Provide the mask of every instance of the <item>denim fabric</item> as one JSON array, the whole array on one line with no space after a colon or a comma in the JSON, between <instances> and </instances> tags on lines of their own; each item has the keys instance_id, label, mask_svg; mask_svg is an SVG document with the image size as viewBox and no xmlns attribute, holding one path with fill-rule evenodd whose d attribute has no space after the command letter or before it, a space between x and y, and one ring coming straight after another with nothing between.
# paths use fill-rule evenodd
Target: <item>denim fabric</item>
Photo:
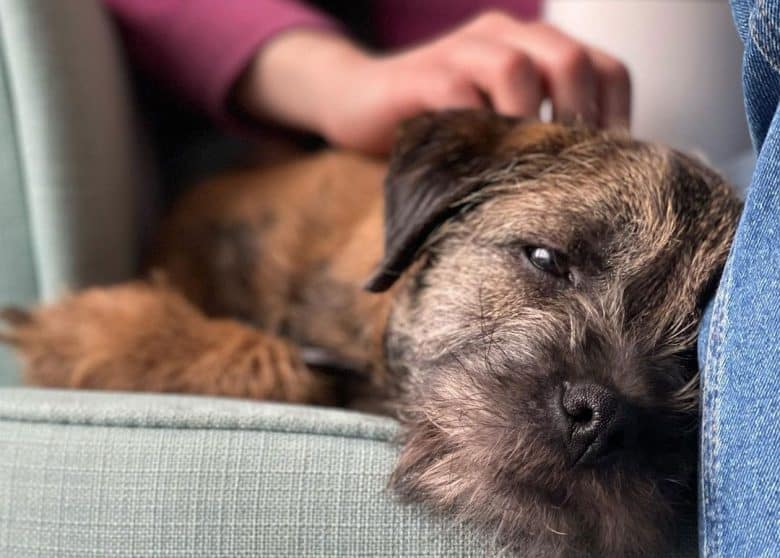
<instances>
[{"instance_id":1,"label":"denim fabric","mask_svg":"<svg viewBox=\"0 0 780 558\"><path fill-rule=\"evenodd\" d=\"M746 112L757 157L757 164L746 198L746 205L718 292L702 328L699 350L702 367L702 436L700 522L700 550L705 557L743 557L780 556L780 188L780 112L777 107L780 94L780 0L731 0L737 29L745 45L743 76Z\"/></svg>"}]
</instances>

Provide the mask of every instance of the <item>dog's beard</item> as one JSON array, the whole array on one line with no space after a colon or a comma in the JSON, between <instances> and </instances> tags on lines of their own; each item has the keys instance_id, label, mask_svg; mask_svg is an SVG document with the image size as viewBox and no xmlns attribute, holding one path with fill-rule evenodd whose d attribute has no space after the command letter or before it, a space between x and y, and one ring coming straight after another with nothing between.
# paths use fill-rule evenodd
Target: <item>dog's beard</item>
<instances>
[{"instance_id":1,"label":"dog's beard","mask_svg":"<svg viewBox=\"0 0 780 558\"><path fill-rule=\"evenodd\" d=\"M645 556L668 545L680 522L692 513L695 481L695 412L647 411L638 420L637 445L614 461L591 467L574 467L567 458L556 430L550 427L550 392L562 380L538 365L540 361L554 366L555 356L530 343L517 354L536 355L536 360L524 363L522 357L509 358L500 340L490 337L470 350L457 350L407 371L409 380L399 412L406 433L403 449L392 479L392 486L407 499L424 502L439 511L479 527L493 536L496 547L531 556Z\"/></svg>"}]
</instances>

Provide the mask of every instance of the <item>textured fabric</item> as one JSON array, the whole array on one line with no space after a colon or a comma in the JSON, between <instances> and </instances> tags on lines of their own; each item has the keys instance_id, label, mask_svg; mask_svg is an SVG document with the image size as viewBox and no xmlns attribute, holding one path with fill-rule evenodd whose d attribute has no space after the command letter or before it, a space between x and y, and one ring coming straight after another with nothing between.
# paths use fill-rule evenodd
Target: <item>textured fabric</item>
<instances>
[{"instance_id":1,"label":"textured fabric","mask_svg":"<svg viewBox=\"0 0 780 558\"><path fill-rule=\"evenodd\" d=\"M699 526L702 555L707 557L780 556L780 357L780 179L780 0L731 0L735 22L744 44L743 79L746 113L757 158L756 168L746 195L745 206L715 299L699 338L699 354L702 365L702 431Z\"/></svg>"},{"instance_id":2,"label":"textured fabric","mask_svg":"<svg viewBox=\"0 0 780 558\"><path fill-rule=\"evenodd\" d=\"M419 506L398 503L385 487L397 450L393 440L399 430L394 420L347 411L204 397L26 389L0 389L0 557L224 557L492 556L495 549L468 529L444 518L431 516ZM694 556L696 551L672 553L673 557Z\"/></svg>"},{"instance_id":3,"label":"textured fabric","mask_svg":"<svg viewBox=\"0 0 780 558\"><path fill-rule=\"evenodd\" d=\"M27 305L42 297L53 298L64 290L96 282L114 281L127 277L133 269L137 231L134 221L135 194L142 191L147 181L139 160L125 87L109 23L95 1L53 2L46 0L0 0L0 224L0 305ZM6 349L0 347L0 386L18 382L15 363Z\"/></svg>"},{"instance_id":4,"label":"textured fabric","mask_svg":"<svg viewBox=\"0 0 780 558\"><path fill-rule=\"evenodd\" d=\"M2 228L0 235L0 306L12 303L30 302L37 297L37 288L24 188L25 184L22 175L17 148L16 126L13 117L13 109L2 48L0 45L0 221ZM16 383L16 368L10 353L6 348L0 347L0 386Z\"/></svg>"},{"instance_id":5,"label":"textured fabric","mask_svg":"<svg viewBox=\"0 0 780 558\"><path fill-rule=\"evenodd\" d=\"M396 451L390 441L397 429L394 421L350 412L196 397L0 389L0 557L156 557L451 556L484 556L487 547L466 529L426 515L419 507L396 503L384 488Z\"/></svg>"},{"instance_id":6,"label":"textured fabric","mask_svg":"<svg viewBox=\"0 0 780 558\"><path fill-rule=\"evenodd\" d=\"M426 0L422 2L418 0L385 0L374 2L374 26L376 34L376 41L381 47L394 48L405 47L431 38L448 31L480 13L489 10L500 10L522 19L531 20L538 18L541 11L542 0Z\"/></svg>"},{"instance_id":7,"label":"textured fabric","mask_svg":"<svg viewBox=\"0 0 780 558\"><path fill-rule=\"evenodd\" d=\"M336 29L339 25L307 6L292 0L143 0L103 0L118 22L133 62L153 78L174 91L180 98L188 101L217 120L231 122L228 99L233 85L250 62L255 52L266 42L287 29L294 28Z\"/></svg>"},{"instance_id":8,"label":"textured fabric","mask_svg":"<svg viewBox=\"0 0 780 558\"><path fill-rule=\"evenodd\" d=\"M23 177L25 206L29 238L13 241L21 246L28 242L31 249L39 297L52 298L63 290L94 282L115 281L126 277L133 270L135 250L134 194L144 187L144 178L136 158L132 122L119 58L107 17L94 1L54 2L47 0L0 0L0 52L3 62L6 93L10 102L0 104L1 120L11 121L19 174ZM4 199L17 184L8 185L3 175L0 187ZM2 275L15 263L2 253Z\"/></svg>"}]
</instances>

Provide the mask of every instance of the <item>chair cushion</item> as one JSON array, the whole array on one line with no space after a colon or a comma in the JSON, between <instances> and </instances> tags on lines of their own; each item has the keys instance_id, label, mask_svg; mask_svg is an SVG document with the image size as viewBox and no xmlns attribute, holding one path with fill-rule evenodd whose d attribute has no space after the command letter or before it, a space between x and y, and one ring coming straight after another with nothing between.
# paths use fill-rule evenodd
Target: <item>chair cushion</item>
<instances>
[{"instance_id":1,"label":"chair cushion","mask_svg":"<svg viewBox=\"0 0 780 558\"><path fill-rule=\"evenodd\" d=\"M495 555L494 548L465 526L427 513L421 506L399 503L385 487L396 456L397 423L390 419L350 411L209 397L15 388L0 389L0 556L89 557L228 557L478 556ZM686 550L673 552L672 557L695 556L695 533L690 532Z\"/></svg>"},{"instance_id":2,"label":"chair cushion","mask_svg":"<svg viewBox=\"0 0 780 558\"><path fill-rule=\"evenodd\" d=\"M403 556L485 556L485 544L462 526L426 515L418 506L400 504L387 492L386 483L396 452L392 439L398 428L393 420L348 411L205 397L10 388L0 389L0 556L202 557Z\"/></svg>"}]
</instances>

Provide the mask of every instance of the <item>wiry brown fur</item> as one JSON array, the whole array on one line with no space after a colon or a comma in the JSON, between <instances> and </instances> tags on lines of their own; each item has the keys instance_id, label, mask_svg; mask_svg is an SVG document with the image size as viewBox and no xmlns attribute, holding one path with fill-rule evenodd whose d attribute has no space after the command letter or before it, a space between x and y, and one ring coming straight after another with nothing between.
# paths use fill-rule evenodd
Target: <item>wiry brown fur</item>
<instances>
[{"instance_id":1,"label":"wiry brown fur","mask_svg":"<svg viewBox=\"0 0 780 558\"><path fill-rule=\"evenodd\" d=\"M240 173L202 186L185 199L165 229L156 263L171 285L140 283L87 291L29 313L6 312L9 330L0 336L18 347L27 360L27 379L43 385L194 392L325 403L353 396L344 386L367 379L369 394L398 416L404 427L403 448L391 484L400 494L492 532L499 546L531 556L639 556L661 550L689 514L695 493L697 406L695 339L704 301L725 260L741 206L722 179L697 162L671 150L614 134L556 125L527 124L481 112L456 112L420 118L408 127L389 166L345 153L330 153L259 172ZM619 460L599 467L571 466L553 416L563 383L581 380L606 386L638 410L637 434ZM569 256L571 280L548 275L529 263L525 247L552 247ZM384 254L367 292L361 286L380 260L383 212L387 231ZM356 375L335 377L321 372L334 367ZM383 203L381 180L388 173Z\"/></svg>"},{"instance_id":2,"label":"wiry brown fur","mask_svg":"<svg viewBox=\"0 0 780 558\"><path fill-rule=\"evenodd\" d=\"M179 294L164 284L151 285L138 282L105 289L91 289L26 315L18 311L7 311L0 315L16 327L5 337L24 354L27 360L26 379L29 383L54 387L74 387L97 389L184 392L280 400L304 403L331 403L334 397L326 379L311 376L290 341L230 320L208 319Z\"/></svg>"}]
</instances>

